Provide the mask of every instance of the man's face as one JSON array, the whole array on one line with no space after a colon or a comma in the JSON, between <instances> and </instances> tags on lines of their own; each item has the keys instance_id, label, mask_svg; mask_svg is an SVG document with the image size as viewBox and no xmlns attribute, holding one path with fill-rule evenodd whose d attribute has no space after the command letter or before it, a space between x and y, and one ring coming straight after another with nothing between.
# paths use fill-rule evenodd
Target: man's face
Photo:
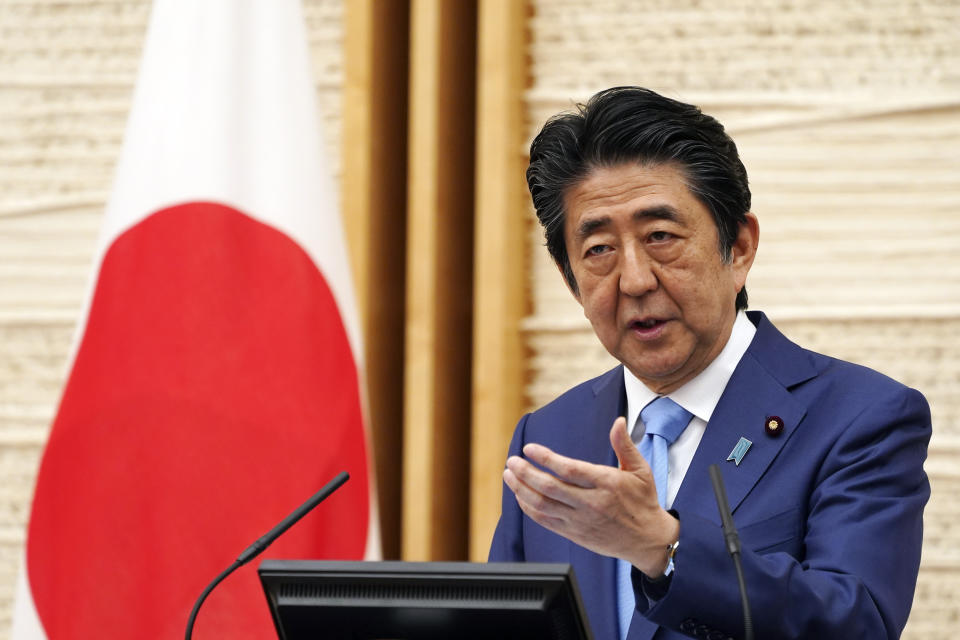
<instances>
[{"instance_id":1,"label":"man's face","mask_svg":"<svg viewBox=\"0 0 960 640\"><path fill-rule=\"evenodd\" d=\"M629 163L594 170L565 193L565 242L584 312L604 347L652 390L667 394L696 376L719 354L728 339L735 317L735 297L744 284L755 254L759 233L756 219L751 213L742 225L729 262L724 262L720 254L717 229L710 211L688 190L680 170L669 164L645 166Z\"/></svg>"}]
</instances>

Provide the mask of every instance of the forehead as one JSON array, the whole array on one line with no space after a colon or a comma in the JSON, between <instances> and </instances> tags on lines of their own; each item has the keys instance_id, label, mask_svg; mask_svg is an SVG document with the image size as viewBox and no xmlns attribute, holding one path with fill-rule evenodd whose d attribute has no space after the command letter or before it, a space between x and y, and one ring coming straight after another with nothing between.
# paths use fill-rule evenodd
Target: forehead
<instances>
[{"instance_id":1,"label":"forehead","mask_svg":"<svg viewBox=\"0 0 960 640\"><path fill-rule=\"evenodd\" d=\"M593 168L584 178L566 190L564 200L566 215L565 226L568 232L591 220L629 217L649 211L672 209L678 214L678 221L692 225L697 225L713 220L710 212L688 188L684 174L680 168L671 164L644 165L633 163L626 163L617 165Z\"/></svg>"}]
</instances>

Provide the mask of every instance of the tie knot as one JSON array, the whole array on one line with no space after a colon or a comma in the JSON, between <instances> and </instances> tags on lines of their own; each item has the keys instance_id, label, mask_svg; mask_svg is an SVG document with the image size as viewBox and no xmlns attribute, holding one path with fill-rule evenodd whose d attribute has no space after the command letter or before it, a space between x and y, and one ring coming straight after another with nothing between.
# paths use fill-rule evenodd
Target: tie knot
<instances>
[{"instance_id":1,"label":"tie knot","mask_svg":"<svg viewBox=\"0 0 960 640\"><path fill-rule=\"evenodd\" d=\"M645 434L657 435L665 439L668 444L673 444L686 427L692 417L691 413L669 398L665 397L659 397L641 410L640 416L645 428Z\"/></svg>"}]
</instances>

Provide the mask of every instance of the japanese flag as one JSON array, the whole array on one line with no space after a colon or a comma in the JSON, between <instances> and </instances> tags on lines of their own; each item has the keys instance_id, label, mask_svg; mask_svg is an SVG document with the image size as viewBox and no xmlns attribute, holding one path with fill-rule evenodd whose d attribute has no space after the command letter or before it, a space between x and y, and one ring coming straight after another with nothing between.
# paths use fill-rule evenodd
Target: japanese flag
<instances>
[{"instance_id":1,"label":"japanese flag","mask_svg":"<svg viewBox=\"0 0 960 640\"><path fill-rule=\"evenodd\" d=\"M182 638L190 608L205 585L251 543L343 469L353 479L278 540L264 557L355 559L379 555L369 443L365 433L358 324L336 194L324 159L303 17L297 0L155 0L123 149L96 256L96 273L68 379L39 471L15 611L13 638ZM196 623L196 638L264 638L274 633L254 562L232 575L207 600Z\"/></svg>"}]
</instances>

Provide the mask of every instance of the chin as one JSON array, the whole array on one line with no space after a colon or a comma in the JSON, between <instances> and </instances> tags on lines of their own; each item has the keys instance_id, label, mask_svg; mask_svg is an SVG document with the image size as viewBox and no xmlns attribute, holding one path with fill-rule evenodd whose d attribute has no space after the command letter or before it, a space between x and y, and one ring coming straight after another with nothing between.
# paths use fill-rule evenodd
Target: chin
<instances>
[{"instance_id":1,"label":"chin","mask_svg":"<svg viewBox=\"0 0 960 640\"><path fill-rule=\"evenodd\" d=\"M633 374L650 386L668 384L675 378L678 367L667 366L655 367L638 367L627 365Z\"/></svg>"}]
</instances>

